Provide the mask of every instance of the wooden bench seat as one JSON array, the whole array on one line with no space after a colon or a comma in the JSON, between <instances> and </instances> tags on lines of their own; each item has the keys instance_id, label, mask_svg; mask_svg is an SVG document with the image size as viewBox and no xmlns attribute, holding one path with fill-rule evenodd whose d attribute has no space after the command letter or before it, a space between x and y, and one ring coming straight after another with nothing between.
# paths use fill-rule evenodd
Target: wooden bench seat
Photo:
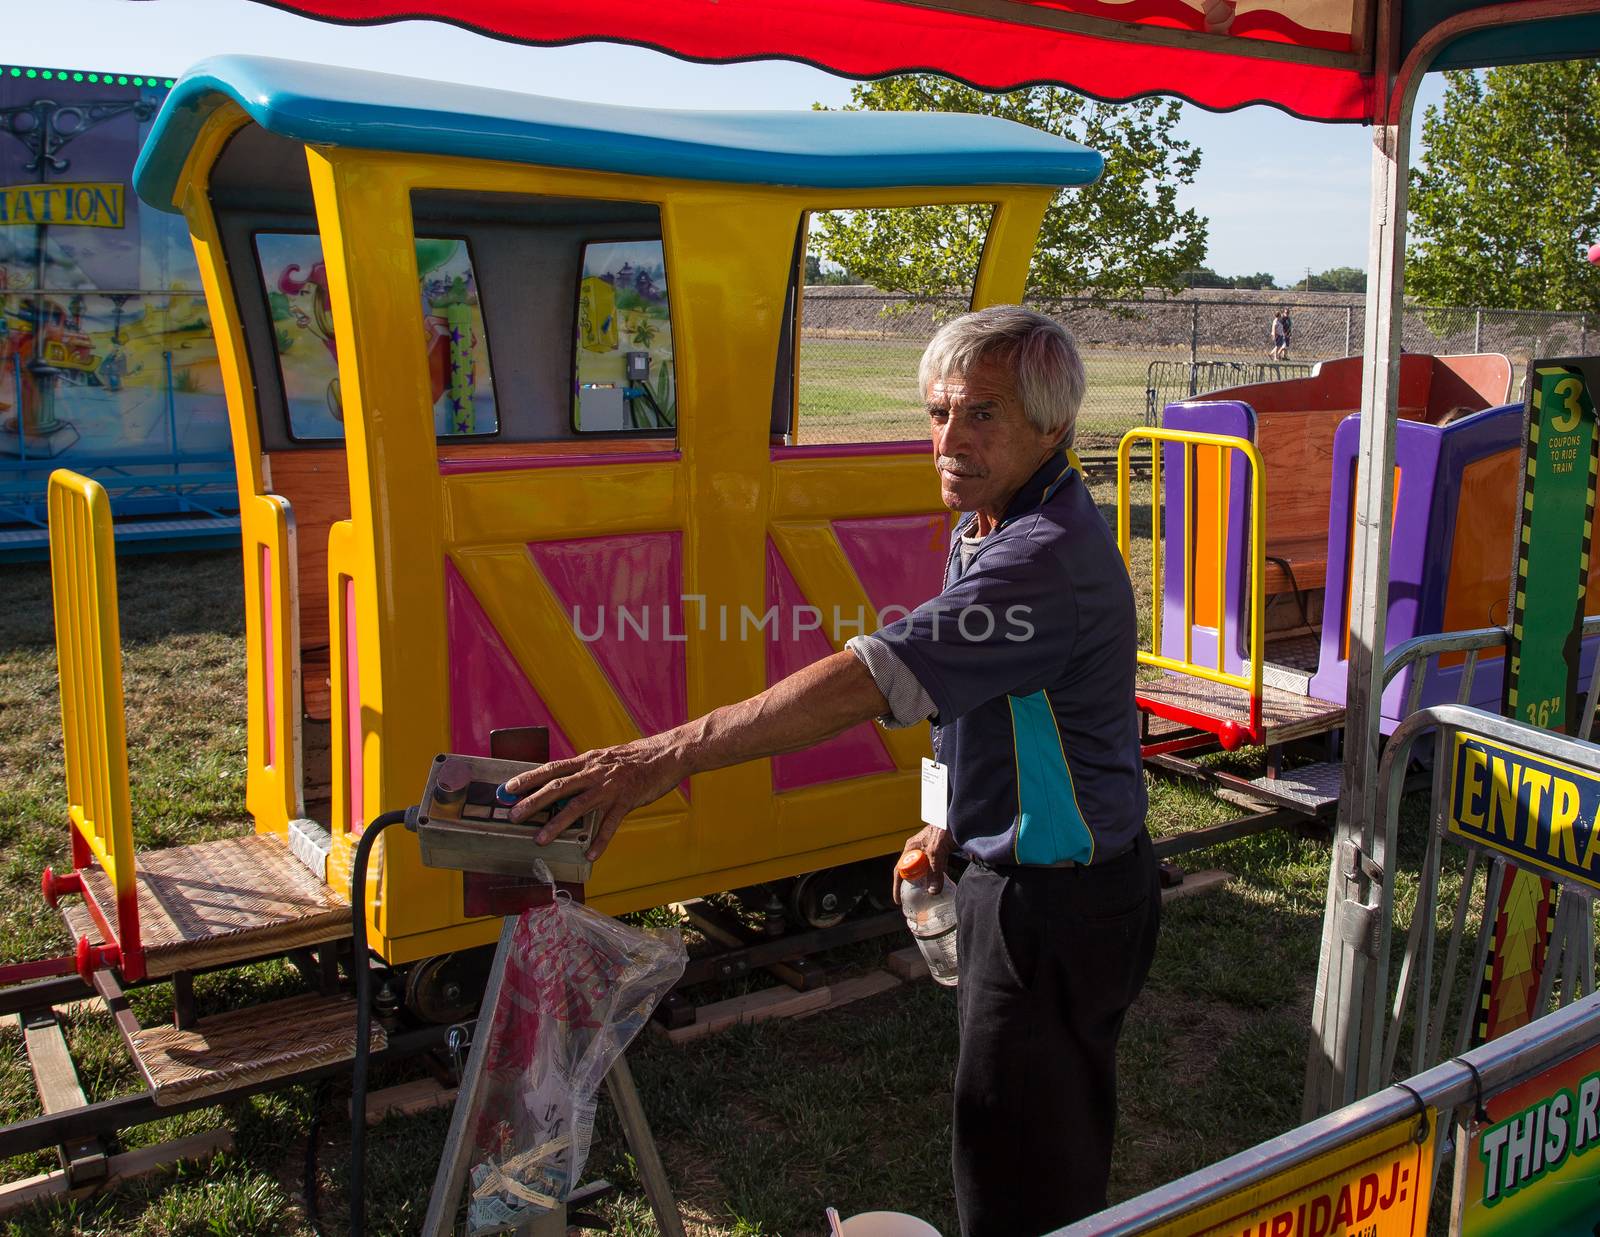
<instances>
[{"instance_id":1,"label":"wooden bench seat","mask_svg":"<svg viewBox=\"0 0 1600 1237\"><path fill-rule=\"evenodd\" d=\"M1265 550L1266 559L1264 575L1265 592L1269 596L1281 594L1306 593L1323 588L1326 574L1326 535L1309 535L1294 537L1272 538L1270 531Z\"/></svg>"},{"instance_id":2,"label":"wooden bench seat","mask_svg":"<svg viewBox=\"0 0 1600 1237\"><path fill-rule=\"evenodd\" d=\"M1335 434L1341 422L1360 408L1362 359L1359 355L1322 362L1314 376L1210 391L1200 398L1209 401L1240 401L1255 412L1255 443L1264 465L1267 513L1265 587L1268 596L1323 589L1325 581ZM1497 354L1437 357L1409 353L1401 358L1398 417L1435 423L1458 407L1481 409L1502 403L1509 389L1511 370L1506 358ZM1272 561L1273 557L1287 561L1289 570Z\"/></svg>"}]
</instances>

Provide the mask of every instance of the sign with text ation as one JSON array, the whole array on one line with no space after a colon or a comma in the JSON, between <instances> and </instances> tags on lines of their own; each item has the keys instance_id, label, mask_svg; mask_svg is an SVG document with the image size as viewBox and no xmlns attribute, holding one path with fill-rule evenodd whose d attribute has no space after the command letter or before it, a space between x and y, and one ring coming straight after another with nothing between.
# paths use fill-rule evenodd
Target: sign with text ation
<instances>
[{"instance_id":1,"label":"sign with text ation","mask_svg":"<svg viewBox=\"0 0 1600 1237\"><path fill-rule=\"evenodd\" d=\"M1460 839L1500 853L1521 866L1542 870L1564 880L1600 891L1600 832L1595 826L1600 810L1600 776L1484 737L1457 732L1452 752L1449 830Z\"/></svg>"},{"instance_id":2,"label":"sign with text ation","mask_svg":"<svg viewBox=\"0 0 1600 1237\"><path fill-rule=\"evenodd\" d=\"M1437 1128L1436 1113L1430 1109L1423 1118L1413 1117L1369 1134L1180 1218L1149 1230L1145 1237L1423 1237L1427 1230Z\"/></svg>"},{"instance_id":3,"label":"sign with text ation","mask_svg":"<svg viewBox=\"0 0 1600 1237\"><path fill-rule=\"evenodd\" d=\"M54 184L13 185L0 187L0 225L56 225L122 228L125 222L125 185L116 182L64 183Z\"/></svg>"}]
</instances>

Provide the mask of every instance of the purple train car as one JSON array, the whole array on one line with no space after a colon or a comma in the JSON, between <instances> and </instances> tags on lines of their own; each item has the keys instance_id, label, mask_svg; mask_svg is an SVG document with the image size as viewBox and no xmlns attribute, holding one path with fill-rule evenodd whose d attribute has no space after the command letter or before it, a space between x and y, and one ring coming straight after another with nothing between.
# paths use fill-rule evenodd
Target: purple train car
<instances>
[{"instance_id":1,"label":"purple train car","mask_svg":"<svg viewBox=\"0 0 1600 1237\"><path fill-rule=\"evenodd\" d=\"M1163 428L1234 436L1254 442L1263 462L1265 639L1260 725L1251 738L1268 746L1342 727L1346 686L1361 357L1326 362L1307 378L1237 388L1166 406ZM1503 355L1433 356L1402 356L1400 421L1397 427L1387 640L1390 649L1418 635L1504 624L1514 559L1515 504L1519 490L1522 405L1507 403L1512 367ZM1187 615L1190 663L1216 667L1219 638L1222 668L1237 675L1248 670L1251 477L1241 454L1200 448L1186 479L1181 444L1163 445L1164 503L1161 655L1183 661ZM1141 704L1157 723L1147 728L1147 749L1173 751L1183 743L1172 717L1179 715L1206 740L1240 724L1249 706L1244 693L1177 674L1139 686ZM1455 699L1462 675L1461 656L1445 656L1429 669L1421 704ZM1472 683L1471 703L1497 709L1502 685L1501 654L1485 654ZM1409 671L1392 682L1383 697L1383 730L1390 733L1400 720L1410 682ZM1591 586L1590 613L1600 612L1600 589ZM1217 554L1226 555L1219 598ZM1595 654L1586 649L1585 677Z\"/></svg>"}]
</instances>

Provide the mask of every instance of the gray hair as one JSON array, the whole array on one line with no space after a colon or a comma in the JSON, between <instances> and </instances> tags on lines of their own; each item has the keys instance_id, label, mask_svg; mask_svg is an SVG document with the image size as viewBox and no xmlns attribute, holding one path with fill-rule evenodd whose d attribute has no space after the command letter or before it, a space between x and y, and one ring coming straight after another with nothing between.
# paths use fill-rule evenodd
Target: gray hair
<instances>
[{"instance_id":1,"label":"gray hair","mask_svg":"<svg viewBox=\"0 0 1600 1237\"><path fill-rule=\"evenodd\" d=\"M994 362L1014 370L1016 389L1025 415L1035 427L1046 433L1066 427L1063 445L1072 446L1076 418L1086 384L1084 365L1074 338L1063 326L1043 314L1015 305L999 305L963 315L946 323L933 335L921 358L918 376L920 392L925 399L930 386L955 374L966 374L982 362Z\"/></svg>"}]
</instances>

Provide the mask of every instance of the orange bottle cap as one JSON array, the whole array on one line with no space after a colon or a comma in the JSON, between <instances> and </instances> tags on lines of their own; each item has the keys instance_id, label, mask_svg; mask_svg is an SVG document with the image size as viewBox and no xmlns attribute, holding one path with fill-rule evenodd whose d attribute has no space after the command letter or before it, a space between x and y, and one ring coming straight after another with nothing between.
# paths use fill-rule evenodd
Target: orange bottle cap
<instances>
[{"instance_id":1,"label":"orange bottle cap","mask_svg":"<svg viewBox=\"0 0 1600 1237\"><path fill-rule=\"evenodd\" d=\"M896 875L903 880L917 881L926 878L932 870L932 865L926 853L920 849L913 849L904 853L896 867Z\"/></svg>"}]
</instances>

